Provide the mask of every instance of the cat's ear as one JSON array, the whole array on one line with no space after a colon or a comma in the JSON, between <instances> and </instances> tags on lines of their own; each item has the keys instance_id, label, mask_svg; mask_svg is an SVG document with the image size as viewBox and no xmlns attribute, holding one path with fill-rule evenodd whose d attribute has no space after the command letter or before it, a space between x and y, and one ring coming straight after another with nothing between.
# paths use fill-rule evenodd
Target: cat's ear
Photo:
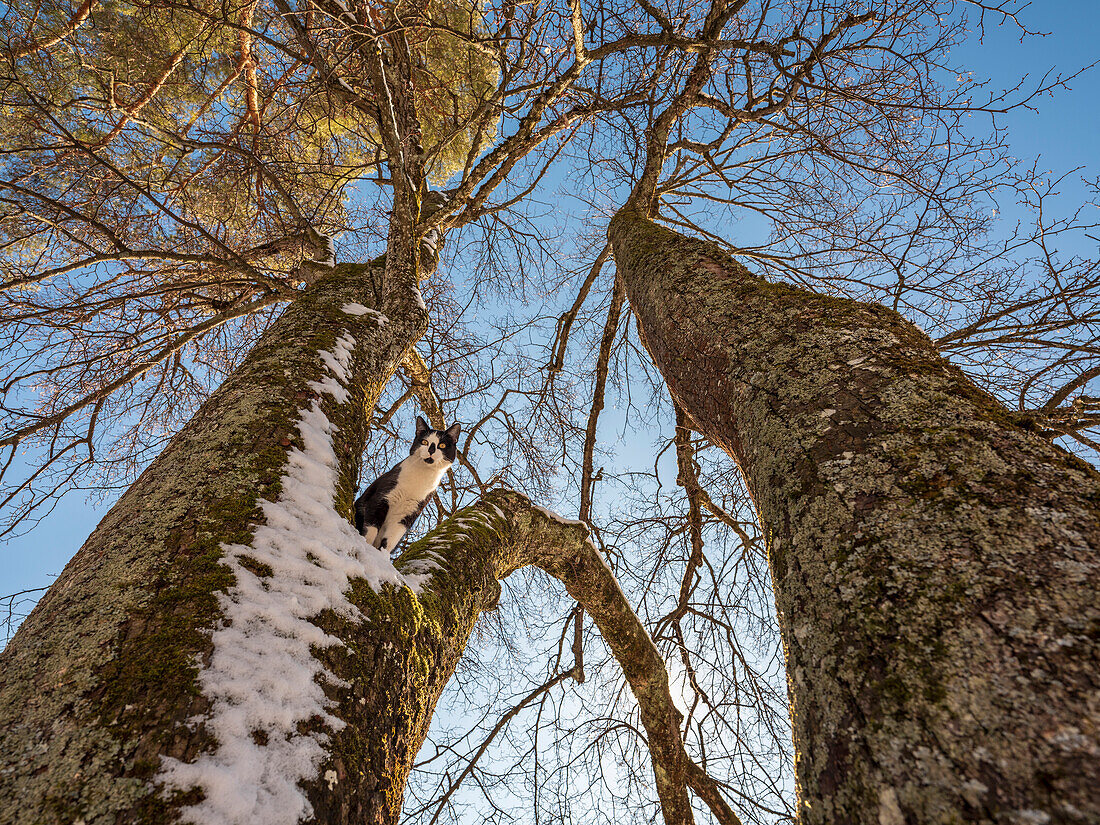
<instances>
[{"instance_id":1,"label":"cat's ear","mask_svg":"<svg viewBox=\"0 0 1100 825\"><path fill-rule=\"evenodd\" d=\"M430 430L431 428L427 422L420 416L416 416L416 436L419 437L421 433Z\"/></svg>"},{"instance_id":2,"label":"cat's ear","mask_svg":"<svg viewBox=\"0 0 1100 825\"><path fill-rule=\"evenodd\" d=\"M445 432L448 437L453 440L457 440L458 437L461 431L462 425L456 422L449 427Z\"/></svg>"}]
</instances>

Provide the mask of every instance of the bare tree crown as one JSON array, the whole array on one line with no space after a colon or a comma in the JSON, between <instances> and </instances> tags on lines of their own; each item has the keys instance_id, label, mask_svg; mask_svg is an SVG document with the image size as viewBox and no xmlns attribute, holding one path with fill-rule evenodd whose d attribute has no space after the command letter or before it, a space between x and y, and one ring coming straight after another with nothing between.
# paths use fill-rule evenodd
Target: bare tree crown
<instances>
[{"instance_id":1,"label":"bare tree crown","mask_svg":"<svg viewBox=\"0 0 1100 825\"><path fill-rule=\"evenodd\" d=\"M953 65L950 49L996 25L1030 34L1020 5L1009 0L707 0L400 1L252 0L232 4L22 0L5 6L0 61L0 344L3 348L0 453L3 535L33 523L68 489L116 490L128 484L241 360L281 311L333 264L387 255L372 283L378 301L422 295L431 321L374 412L365 478L392 463L398 433L413 413L467 422L456 471L428 511L440 520L502 482L579 511L674 673L684 744L697 758L699 792L720 821L766 822L793 817L785 687L760 533L737 467L692 430L642 345L606 242L607 220L623 201L666 226L717 242L757 274L826 294L878 301L922 326L950 359L1044 435L1092 459L1100 448L1100 266L1095 258L1058 254L1060 243L1096 232L1088 212L1052 216L1045 207L1059 184L1013 158L997 118L1064 86L1074 72L998 87ZM473 800L504 822L516 783L530 785L538 810L567 809L575 788L639 819L652 810L645 745L621 671L575 605L518 574L510 586L524 594L484 623L445 700L477 722L437 732L410 784L409 821L460 819ZM1006 197L1028 209L1033 221L1003 232L992 211ZM587 706L560 685L585 673L598 702ZM518 640L526 635L540 644L540 672L525 671ZM632 444L630 453L608 443L613 432Z\"/></svg>"}]
</instances>

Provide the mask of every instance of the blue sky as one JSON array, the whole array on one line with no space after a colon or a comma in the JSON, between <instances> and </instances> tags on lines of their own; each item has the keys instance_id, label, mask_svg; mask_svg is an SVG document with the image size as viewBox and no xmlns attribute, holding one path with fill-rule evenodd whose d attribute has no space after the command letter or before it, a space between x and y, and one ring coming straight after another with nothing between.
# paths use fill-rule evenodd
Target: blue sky
<instances>
[{"instance_id":1,"label":"blue sky","mask_svg":"<svg viewBox=\"0 0 1100 825\"><path fill-rule=\"evenodd\" d=\"M1021 41L1017 32L1006 29L989 29L984 43L970 42L953 55L959 64L977 76L991 77L995 86L1011 85L1024 72L1034 81L1051 69L1068 74L1100 58L1094 35L1100 28L1100 4L1092 0L1046 0L1023 14L1029 25L1050 34ZM1019 111L1005 117L1001 124L1009 127L1014 153L1022 159L1041 157L1040 168L1059 175L1081 166L1085 168L1064 185L1062 203L1067 208L1077 204L1085 191L1078 178L1100 176L1100 162L1097 158L1100 140L1100 66L1072 82L1069 91L1036 101L1039 112ZM99 521L110 502L93 507L78 493L69 494L39 526L1 547L0 595L49 584Z\"/></svg>"},{"instance_id":2,"label":"blue sky","mask_svg":"<svg viewBox=\"0 0 1100 825\"><path fill-rule=\"evenodd\" d=\"M1048 33L1042 37L1031 37L1021 42L1018 33L1008 28L988 29L984 44L973 42L954 54L962 65L974 71L975 77L991 77L996 85L1009 85L1013 78L1026 74L1034 84L1048 70L1067 75L1100 59L1095 33L1100 30L1100 4L1092 0L1046 0L1042 3L1033 3L1021 17L1031 28ZM1037 112L1020 110L1005 116L1000 124L1009 128L1011 144L1016 156L1022 159L1041 158L1040 168L1062 174L1078 167L1085 167L1063 189L1067 198L1081 199L1085 190L1079 178L1100 176L1100 65L1069 83L1069 91L1036 100Z\"/></svg>"}]
</instances>

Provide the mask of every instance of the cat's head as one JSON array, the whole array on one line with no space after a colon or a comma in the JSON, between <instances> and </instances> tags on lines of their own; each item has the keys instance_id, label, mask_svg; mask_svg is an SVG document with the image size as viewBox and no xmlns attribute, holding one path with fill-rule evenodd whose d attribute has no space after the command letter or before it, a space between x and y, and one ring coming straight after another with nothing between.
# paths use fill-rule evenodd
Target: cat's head
<instances>
[{"instance_id":1,"label":"cat's head","mask_svg":"<svg viewBox=\"0 0 1100 825\"><path fill-rule=\"evenodd\" d=\"M461 424L455 423L443 431L432 429L422 417L417 416L416 423L416 434L410 449L410 455L419 458L426 464L446 469L456 460L457 439L461 431Z\"/></svg>"}]
</instances>

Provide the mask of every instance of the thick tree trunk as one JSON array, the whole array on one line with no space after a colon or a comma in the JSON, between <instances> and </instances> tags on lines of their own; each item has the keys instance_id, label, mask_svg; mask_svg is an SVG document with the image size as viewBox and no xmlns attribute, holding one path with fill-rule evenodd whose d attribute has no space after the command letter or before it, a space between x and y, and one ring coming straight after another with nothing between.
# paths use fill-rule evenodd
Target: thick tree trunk
<instances>
[{"instance_id":1,"label":"thick tree trunk","mask_svg":"<svg viewBox=\"0 0 1100 825\"><path fill-rule=\"evenodd\" d=\"M0 705L0 823L236 823L395 823L399 818L405 782L442 690L453 672L479 613L497 603L501 578L522 566L536 564L563 581L599 625L638 699L653 758L657 788L668 825L691 823L687 787L695 788L727 824L736 822L710 779L686 759L663 661L580 523L561 522L513 491L498 491L411 546L394 567L353 530L350 517L368 418L383 385L425 325L406 293L396 295L387 317L363 305L379 275L378 267L343 265L319 281L285 312L245 361L108 514L4 651Z\"/></svg>"},{"instance_id":2,"label":"thick tree trunk","mask_svg":"<svg viewBox=\"0 0 1100 825\"><path fill-rule=\"evenodd\" d=\"M940 356L924 333L896 313L877 306L823 296L759 279L713 244L659 228L638 211L621 210L608 232L640 333L676 400L701 432L739 461L765 530L788 669L801 819L805 823L996 823L1016 825L1100 822L1100 474L1030 430Z\"/></svg>"},{"instance_id":3,"label":"thick tree trunk","mask_svg":"<svg viewBox=\"0 0 1100 825\"><path fill-rule=\"evenodd\" d=\"M246 552L269 507L285 496L291 459L309 454L308 438L328 432L333 478L327 507L349 516L369 418L380 392L407 349L426 329L426 312L407 301L387 319L367 307L376 291L378 266L344 264L320 280L288 308L246 359L106 516L3 651L0 691L0 821L7 823L65 823L168 822L173 818L155 784L165 755L187 763L213 747L209 730L183 723L212 709L197 676L213 654L212 632L225 610L224 596L248 569L262 575L270 565L237 552L234 565L219 563L230 546Z\"/></svg>"}]
</instances>

